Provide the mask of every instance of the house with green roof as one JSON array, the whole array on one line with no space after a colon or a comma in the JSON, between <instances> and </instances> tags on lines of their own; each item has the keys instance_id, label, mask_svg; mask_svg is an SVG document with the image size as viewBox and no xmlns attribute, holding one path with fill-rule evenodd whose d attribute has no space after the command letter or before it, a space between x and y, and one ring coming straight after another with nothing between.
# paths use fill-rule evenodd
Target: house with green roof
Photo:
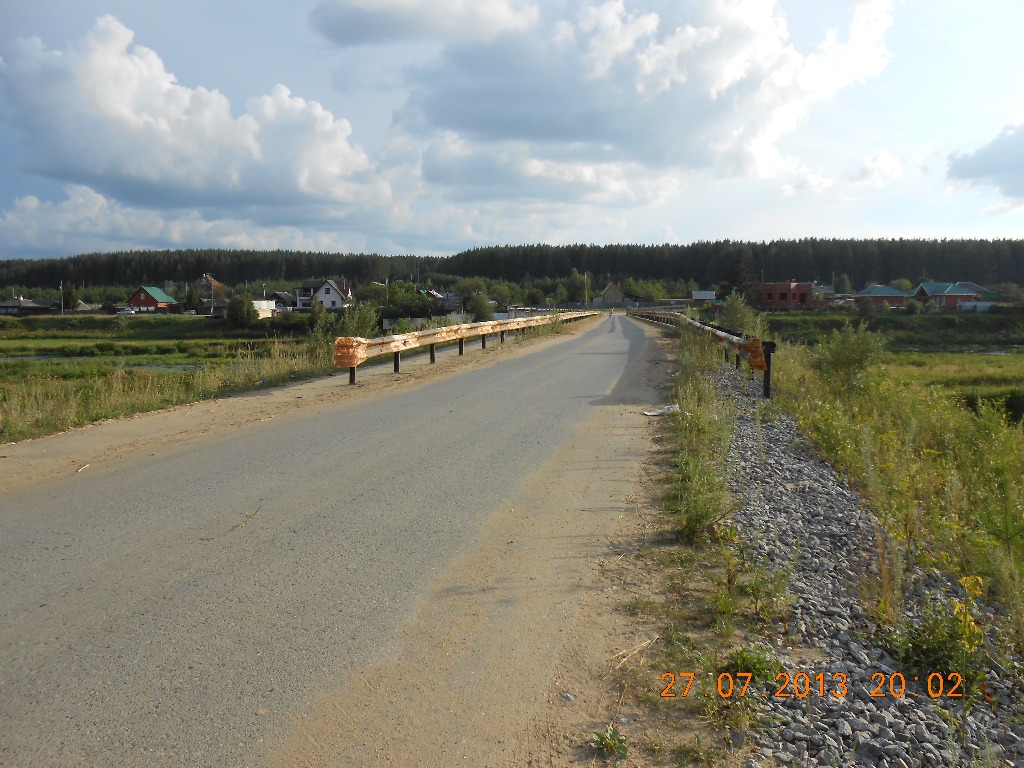
<instances>
[{"instance_id":1,"label":"house with green roof","mask_svg":"<svg viewBox=\"0 0 1024 768\"><path fill-rule=\"evenodd\" d=\"M859 305L866 301L880 308L884 305L891 307L905 307L912 294L889 285L875 284L854 294L854 302Z\"/></svg>"},{"instance_id":2,"label":"house with green roof","mask_svg":"<svg viewBox=\"0 0 1024 768\"><path fill-rule=\"evenodd\" d=\"M914 290L914 297L924 305L926 309L937 311L951 311L959 309L961 304L977 301L978 292L959 283L947 282L922 282Z\"/></svg>"},{"instance_id":3,"label":"house with green roof","mask_svg":"<svg viewBox=\"0 0 1024 768\"><path fill-rule=\"evenodd\" d=\"M142 286L127 300L127 306L132 308L137 312L147 312L166 313L180 311L180 304L172 297L156 286Z\"/></svg>"}]
</instances>

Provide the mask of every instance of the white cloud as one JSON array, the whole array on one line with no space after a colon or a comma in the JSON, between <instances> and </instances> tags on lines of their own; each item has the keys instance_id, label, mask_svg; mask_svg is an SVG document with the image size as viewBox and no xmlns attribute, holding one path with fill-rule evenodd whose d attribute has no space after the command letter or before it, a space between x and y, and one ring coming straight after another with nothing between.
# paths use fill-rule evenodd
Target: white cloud
<instances>
[{"instance_id":1,"label":"white cloud","mask_svg":"<svg viewBox=\"0 0 1024 768\"><path fill-rule=\"evenodd\" d=\"M133 32L112 16L101 17L86 37L62 51L48 51L38 39L19 41L0 70L0 115L23 137L30 169L54 179L89 185L103 194L134 205L223 206L308 202L349 204L362 194L375 205L387 200L387 189L362 182L371 162L362 150L349 142L351 127L347 120L335 117L318 103L293 96L284 86L278 86L268 95L250 101L246 114L233 116L229 100L217 91L180 85L153 50L132 44Z\"/></svg>"},{"instance_id":2,"label":"white cloud","mask_svg":"<svg viewBox=\"0 0 1024 768\"><path fill-rule=\"evenodd\" d=\"M633 53L639 41L654 34L659 24L659 15L655 13L638 14L626 12L623 0L609 0L602 5L585 7L580 13L578 27L582 34L589 37L587 45L587 56L591 77L604 77L617 60L628 54Z\"/></svg>"},{"instance_id":3,"label":"white cloud","mask_svg":"<svg viewBox=\"0 0 1024 768\"><path fill-rule=\"evenodd\" d=\"M863 184L877 188L881 188L903 177L903 166L899 159L891 153L885 150L881 150L865 158L862 168L852 179L853 183Z\"/></svg>"},{"instance_id":4,"label":"white cloud","mask_svg":"<svg viewBox=\"0 0 1024 768\"><path fill-rule=\"evenodd\" d=\"M539 14L537 6L522 0L321 0L312 13L311 20L316 28L334 42L343 45L357 45L412 38L435 38L443 40L474 40L487 41L506 33L522 32L536 24Z\"/></svg>"},{"instance_id":5,"label":"white cloud","mask_svg":"<svg viewBox=\"0 0 1024 768\"><path fill-rule=\"evenodd\" d=\"M536 160L580 163L581 173L596 164L623 163L684 172L713 167L719 175L783 180L795 188L822 190L831 182L799 158L782 154L777 140L797 129L816 103L833 98L841 89L881 73L890 59L883 38L891 23L892 0L862 0L853 6L845 36L832 32L805 54L789 43L786 21L774 0L714 0L684 3L658 11L628 10L622 0L585 5L572 20L558 19L549 38L517 38L486 46L466 44L444 50L439 60L423 65L411 84L412 96L400 116L400 128L422 136L444 131L482 147L521 141Z\"/></svg>"},{"instance_id":6,"label":"white cloud","mask_svg":"<svg viewBox=\"0 0 1024 768\"><path fill-rule=\"evenodd\" d=\"M59 202L43 202L31 195L17 199L12 208L0 215L0 240L13 255L43 254L53 256L93 250L203 246L231 248L325 250L360 250L366 243L364 236L323 228L287 226L265 226L242 217L205 218L196 210L160 212L123 205L81 185L66 185L65 199Z\"/></svg>"}]
</instances>

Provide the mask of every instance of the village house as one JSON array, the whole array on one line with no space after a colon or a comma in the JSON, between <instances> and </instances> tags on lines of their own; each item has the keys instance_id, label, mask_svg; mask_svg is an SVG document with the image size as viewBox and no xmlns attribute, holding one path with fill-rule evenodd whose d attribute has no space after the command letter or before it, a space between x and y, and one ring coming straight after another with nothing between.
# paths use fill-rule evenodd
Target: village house
<instances>
[{"instance_id":1,"label":"village house","mask_svg":"<svg viewBox=\"0 0 1024 768\"><path fill-rule=\"evenodd\" d=\"M979 292L965 283L933 282L923 282L913 291L913 297L924 305L925 310L944 312L962 309L962 305L977 302Z\"/></svg>"},{"instance_id":2,"label":"village house","mask_svg":"<svg viewBox=\"0 0 1024 768\"><path fill-rule=\"evenodd\" d=\"M906 307L908 300L912 297L912 293L895 288L889 285L874 284L854 294L854 301L858 306L865 302L872 304L875 308L880 309L886 307Z\"/></svg>"},{"instance_id":3,"label":"village house","mask_svg":"<svg viewBox=\"0 0 1024 768\"><path fill-rule=\"evenodd\" d=\"M177 300L170 296L161 289L154 286L141 286L128 300L126 305L138 312L161 313L178 312L181 307Z\"/></svg>"},{"instance_id":4,"label":"village house","mask_svg":"<svg viewBox=\"0 0 1024 768\"><path fill-rule=\"evenodd\" d=\"M788 281L763 283L760 288L760 305L762 309L784 310L801 309L810 309L814 307L814 284L810 282L798 282Z\"/></svg>"},{"instance_id":5,"label":"village house","mask_svg":"<svg viewBox=\"0 0 1024 768\"><path fill-rule=\"evenodd\" d=\"M307 310L311 308L314 302L318 302L326 309L340 309L347 306L346 302L352 297L351 288L346 279L342 278L340 287L334 280L323 280L307 281L296 287L295 300L295 309L300 310Z\"/></svg>"}]
</instances>

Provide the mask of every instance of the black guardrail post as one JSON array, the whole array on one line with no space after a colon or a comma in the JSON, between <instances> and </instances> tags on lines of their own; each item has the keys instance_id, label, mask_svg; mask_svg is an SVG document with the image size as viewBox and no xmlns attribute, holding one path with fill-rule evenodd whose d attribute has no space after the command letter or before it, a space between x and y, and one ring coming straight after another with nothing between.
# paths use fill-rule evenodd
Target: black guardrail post
<instances>
[{"instance_id":1,"label":"black guardrail post","mask_svg":"<svg viewBox=\"0 0 1024 768\"><path fill-rule=\"evenodd\" d=\"M458 347L459 351L458 353L461 357L465 352L465 338L459 338L458 342Z\"/></svg>"},{"instance_id":2,"label":"black guardrail post","mask_svg":"<svg viewBox=\"0 0 1024 768\"><path fill-rule=\"evenodd\" d=\"M486 350L487 346L487 334L481 334L481 348Z\"/></svg>"},{"instance_id":3,"label":"black guardrail post","mask_svg":"<svg viewBox=\"0 0 1024 768\"><path fill-rule=\"evenodd\" d=\"M393 359L394 361L393 365L394 369L394 373L400 373L400 367L401 353L396 351L393 355Z\"/></svg>"},{"instance_id":4,"label":"black guardrail post","mask_svg":"<svg viewBox=\"0 0 1024 768\"><path fill-rule=\"evenodd\" d=\"M775 342L768 341L762 343L762 349L765 362L765 369L763 375L763 394L765 398L771 398L771 377L772 355L776 350L776 346Z\"/></svg>"},{"instance_id":5,"label":"black guardrail post","mask_svg":"<svg viewBox=\"0 0 1024 768\"><path fill-rule=\"evenodd\" d=\"M430 359L430 363L432 364L436 363L436 344L429 344Z\"/></svg>"}]
</instances>

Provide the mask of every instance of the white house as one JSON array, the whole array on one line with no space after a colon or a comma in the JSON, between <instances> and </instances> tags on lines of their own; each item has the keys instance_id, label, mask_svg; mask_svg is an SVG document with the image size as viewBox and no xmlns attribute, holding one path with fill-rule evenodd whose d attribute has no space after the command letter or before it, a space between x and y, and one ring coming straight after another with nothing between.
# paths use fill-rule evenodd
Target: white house
<instances>
[{"instance_id":1,"label":"white house","mask_svg":"<svg viewBox=\"0 0 1024 768\"><path fill-rule=\"evenodd\" d=\"M327 280L309 281L305 282L296 288L296 310L309 310L314 302L318 302L328 309L340 309L346 306L346 302L352 297L351 289L346 280L341 281L341 288L334 280Z\"/></svg>"}]
</instances>

